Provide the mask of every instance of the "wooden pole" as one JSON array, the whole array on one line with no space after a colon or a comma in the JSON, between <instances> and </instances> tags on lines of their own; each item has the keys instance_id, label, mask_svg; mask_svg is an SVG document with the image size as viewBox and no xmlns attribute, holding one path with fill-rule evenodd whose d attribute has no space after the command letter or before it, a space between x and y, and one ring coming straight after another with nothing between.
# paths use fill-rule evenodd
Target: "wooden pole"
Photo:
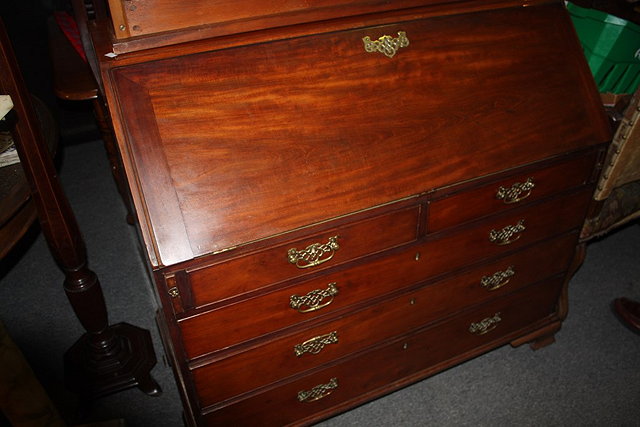
<instances>
[{"instance_id":1,"label":"wooden pole","mask_svg":"<svg viewBox=\"0 0 640 427\"><path fill-rule=\"evenodd\" d=\"M53 162L43 139L30 97L23 82L4 24L0 20L0 93L10 95L13 102L16 122L12 132L24 172L37 207L39 221L52 255L65 275L64 290L76 315L86 332L65 354L65 379L69 388L81 394L83 398L98 397L136 386L151 395L161 394L161 389L149 373L156 361L149 331L125 323L109 326L107 309L98 277L88 266L85 245L75 217L59 182Z\"/></svg>"}]
</instances>

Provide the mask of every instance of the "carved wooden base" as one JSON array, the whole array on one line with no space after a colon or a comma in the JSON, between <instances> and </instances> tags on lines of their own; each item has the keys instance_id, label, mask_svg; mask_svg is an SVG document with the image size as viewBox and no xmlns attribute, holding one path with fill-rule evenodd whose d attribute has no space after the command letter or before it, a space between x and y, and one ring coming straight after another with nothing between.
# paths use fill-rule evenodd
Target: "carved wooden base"
<instances>
[{"instance_id":1,"label":"carved wooden base","mask_svg":"<svg viewBox=\"0 0 640 427\"><path fill-rule=\"evenodd\" d=\"M510 344L515 347L528 343L532 350L537 350L552 344L555 342L555 334L561 329L562 323L566 318L568 313L568 286L571 279L583 263L586 255L586 245L582 243L577 246L576 251L567 272L554 316L555 321L535 331L517 339L513 340Z\"/></svg>"},{"instance_id":2,"label":"carved wooden base","mask_svg":"<svg viewBox=\"0 0 640 427\"><path fill-rule=\"evenodd\" d=\"M149 331L126 323L120 323L109 327L107 332L115 335L115 345L111 348L97 348L92 342L90 335L86 333L65 353L64 361L65 365L65 381L68 388L77 393L85 400L93 399L130 388L137 387L150 396L157 396L161 394L161 388L151 376L150 371L156 363L156 359Z\"/></svg>"},{"instance_id":3,"label":"carved wooden base","mask_svg":"<svg viewBox=\"0 0 640 427\"><path fill-rule=\"evenodd\" d=\"M561 320L547 325L524 336L517 338L510 343L512 347L517 347L526 343L528 343L533 350L537 350L555 342L555 334L561 329Z\"/></svg>"},{"instance_id":4,"label":"carved wooden base","mask_svg":"<svg viewBox=\"0 0 640 427\"><path fill-rule=\"evenodd\" d=\"M530 342L529 345L532 350L538 350L554 343L555 343L555 334L549 334L551 335L542 336L535 340Z\"/></svg>"}]
</instances>

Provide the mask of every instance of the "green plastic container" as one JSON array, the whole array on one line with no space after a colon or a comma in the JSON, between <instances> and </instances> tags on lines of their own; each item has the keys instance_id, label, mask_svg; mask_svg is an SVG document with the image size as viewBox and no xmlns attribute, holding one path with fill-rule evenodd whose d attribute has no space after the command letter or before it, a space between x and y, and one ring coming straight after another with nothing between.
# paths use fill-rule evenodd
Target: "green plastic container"
<instances>
[{"instance_id":1,"label":"green plastic container","mask_svg":"<svg viewBox=\"0 0 640 427\"><path fill-rule=\"evenodd\" d=\"M633 93L640 85L640 26L628 21L597 10L583 8L567 2L567 7L582 45L587 60L600 92L607 92L619 94Z\"/></svg>"}]
</instances>

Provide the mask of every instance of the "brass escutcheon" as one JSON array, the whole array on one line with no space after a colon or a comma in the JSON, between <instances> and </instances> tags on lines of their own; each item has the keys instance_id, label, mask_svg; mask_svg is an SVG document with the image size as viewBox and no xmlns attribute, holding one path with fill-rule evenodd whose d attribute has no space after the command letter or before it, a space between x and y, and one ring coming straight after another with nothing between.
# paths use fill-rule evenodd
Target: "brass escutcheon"
<instances>
[{"instance_id":1,"label":"brass escutcheon","mask_svg":"<svg viewBox=\"0 0 640 427\"><path fill-rule=\"evenodd\" d=\"M327 345L335 343L338 343L338 338L337 331L334 331L327 334L317 336L306 341L300 344L296 344L294 347L294 354L299 357L306 353L314 354L318 354Z\"/></svg>"},{"instance_id":2,"label":"brass escutcheon","mask_svg":"<svg viewBox=\"0 0 640 427\"><path fill-rule=\"evenodd\" d=\"M308 268L321 264L330 260L339 248L337 241L339 236L334 236L329 238L327 244L315 243L300 251L295 248L288 249L288 261L292 264L301 269Z\"/></svg>"},{"instance_id":3,"label":"brass escutcheon","mask_svg":"<svg viewBox=\"0 0 640 427\"><path fill-rule=\"evenodd\" d=\"M483 335L496 328L497 325L501 320L499 311L492 316L484 319L479 322L475 322L470 324L469 328L469 332L476 335Z\"/></svg>"},{"instance_id":4,"label":"brass escutcheon","mask_svg":"<svg viewBox=\"0 0 640 427\"><path fill-rule=\"evenodd\" d=\"M490 291L496 290L504 286L509 283L511 277L515 275L514 266L509 266L506 270L502 271L498 271L490 276L483 276L480 282L482 287Z\"/></svg>"},{"instance_id":5,"label":"brass escutcheon","mask_svg":"<svg viewBox=\"0 0 640 427\"><path fill-rule=\"evenodd\" d=\"M496 196L497 200L502 200L504 204L513 204L525 199L531 195L531 192L535 185L531 176L523 183L516 182L509 188L507 188L500 186L497 191Z\"/></svg>"},{"instance_id":6,"label":"brass escutcheon","mask_svg":"<svg viewBox=\"0 0 640 427\"><path fill-rule=\"evenodd\" d=\"M331 378L327 384L321 384L314 387L310 390L299 391L297 397L298 401L307 403L311 402L316 401L325 397L332 393L338 386L338 382L337 378Z\"/></svg>"},{"instance_id":7,"label":"brass escutcheon","mask_svg":"<svg viewBox=\"0 0 640 427\"><path fill-rule=\"evenodd\" d=\"M516 225L509 225L500 230L492 229L489 234L489 241L498 245L505 245L510 244L518 240L522 236L521 232L522 233L526 228L524 224L524 219L520 219Z\"/></svg>"},{"instance_id":8,"label":"brass escutcheon","mask_svg":"<svg viewBox=\"0 0 640 427\"><path fill-rule=\"evenodd\" d=\"M384 35L377 40L373 40L368 36L363 38L364 47L365 51L370 53L377 52L381 53L390 58L394 56L400 48L409 46L409 41L404 31L398 31L398 37L393 37L389 35Z\"/></svg>"},{"instance_id":9,"label":"brass escutcheon","mask_svg":"<svg viewBox=\"0 0 640 427\"><path fill-rule=\"evenodd\" d=\"M327 285L327 289L318 289L311 291L304 296L292 295L290 298L290 307L301 313L305 313L318 310L332 303L333 301L333 297L338 294L338 290L336 286L336 282L332 282Z\"/></svg>"}]
</instances>

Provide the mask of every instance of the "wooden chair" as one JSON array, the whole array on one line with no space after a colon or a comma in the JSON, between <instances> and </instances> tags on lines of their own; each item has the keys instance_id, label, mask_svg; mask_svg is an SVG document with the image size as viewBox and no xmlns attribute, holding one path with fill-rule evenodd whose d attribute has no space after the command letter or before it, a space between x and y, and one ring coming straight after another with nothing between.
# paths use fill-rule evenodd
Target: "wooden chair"
<instances>
[{"instance_id":1,"label":"wooden chair","mask_svg":"<svg viewBox=\"0 0 640 427\"><path fill-rule=\"evenodd\" d=\"M586 221L581 233L581 240L587 240L603 235L640 217L640 87L631 98L617 127L614 137L606 156L602 173L594 197L598 203L597 208Z\"/></svg>"},{"instance_id":2,"label":"wooden chair","mask_svg":"<svg viewBox=\"0 0 640 427\"><path fill-rule=\"evenodd\" d=\"M47 21L48 28L49 48L52 66L54 91L58 98L66 101L91 102L95 117L111 166L111 171L119 192L127 208L127 222L133 225L133 217L122 165L112 129L111 121L101 92L99 83L87 57L91 55L91 50L85 53L84 40L88 37L87 33L86 20L74 21L74 18L67 14L69 25L77 25L77 35L78 39L74 45L69 39L75 36L72 31L63 32L60 23L65 21L65 15L61 14L57 18L52 17ZM93 7L87 8L83 1L81 8L84 15L95 14Z\"/></svg>"}]
</instances>

